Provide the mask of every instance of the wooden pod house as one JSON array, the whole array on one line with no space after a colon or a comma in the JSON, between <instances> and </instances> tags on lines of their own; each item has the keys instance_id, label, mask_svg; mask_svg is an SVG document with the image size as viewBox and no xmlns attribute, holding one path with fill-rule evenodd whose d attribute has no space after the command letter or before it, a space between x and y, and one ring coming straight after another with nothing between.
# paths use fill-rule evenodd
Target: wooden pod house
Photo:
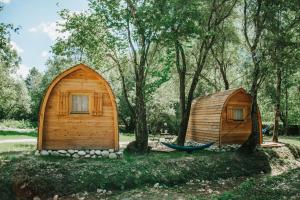
<instances>
[{"instance_id":1,"label":"wooden pod house","mask_svg":"<svg viewBox=\"0 0 300 200\"><path fill-rule=\"evenodd\" d=\"M242 144L247 140L251 132L252 125L250 112L251 106L251 96L242 88L237 89L233 89L215 93L207 96L196 98L192 103L190 115L187 132L187 140L195 140L193 141L204 143L214 141L216 145L221 146L225 144ZM262 140L262 126L260 113L258 112L260 135L259 143L261 144Z\"/></svg>"},{"instance_id":2,"label":"wooden pod house","mask_svg":"<svg viewBox=\"0 0 300 200\"><path fill-rule=\"evenodd\" d=\"M118 121L117 118L117 108L114 95L108 82L98 73L84 64L80 64L68 69L56 77L49 86L45 94L40 107L38 134L38 150L47 149L51 150L64 149L111 149L118 150L119 146Z\"/></svg>"}]
</instances>

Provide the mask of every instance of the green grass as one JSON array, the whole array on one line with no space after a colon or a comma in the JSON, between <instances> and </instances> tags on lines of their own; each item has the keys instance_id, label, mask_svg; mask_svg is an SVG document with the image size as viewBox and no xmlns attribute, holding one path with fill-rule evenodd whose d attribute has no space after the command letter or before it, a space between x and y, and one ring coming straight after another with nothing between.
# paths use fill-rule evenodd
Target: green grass
<instances>
[{"instance_id":1,"label":"green grass","mask_svg":"<svg viewBox=\"0 0 300 200\"><path fill-rule=\"evenodd\" d=\"M19 152L34 151L32 150L36 149L36 143L4 143L0 144L0 160L1 158L1 154L2 152L5 156L7 154L5 153Z\"/></svg>"},{"instance_id":2,"label":"green grass","mask_svg":"<svg viewBox=\"0 0 300 200\"><path fill-rule=\"evenodd\" d=\"M4 130L0 130L0 140L1 138L5 139L5 137L9 139L11 137L18 139L18 137L21 138L28 137L26 138L31 137L37 137L37 132L35 131L22 132L18 131Z\"/></svg>"},{"instance_id":3,"label":"green grass","mask_svg":"<svg viewBox=\"0 0 300 200\"><path fill-rule=\"evenodd\" d=\"M290 144L295 145L300 147L300 136L279 136L279 142ZM264 136L263 141L272 141L272 136Z\"/></svg>"},{"instance_id":4,"label":"green grass","mask_svg":"<svg viewBox=\"0 0 300 200\"><path fill-rule=\"evenodd\" d=\"M244 182L238 187L232 191L226 192L216 199L225 200L236 200L243 199L254 200L277 199L277 200L284 199L300 199L300 168L297 168L277 176L269 176L258 179L252 178Z\"/></svg>"},{"instance_id":5,"label":"green grass","mask_svg":"<svg viewBox=\"0 0 300 200\"><path fill-rule=\"evenodd\" d=\"M38 157L30 155L22 156L16 156L19 154L2 154L2 160L8 160L0 165L0 197L7 196L7 199L14 199L16 192L11 189L15 187L21 190L16 193L21 197L26 197L26 194L37 195L43 198L53 197L54 194L65 195L86 191L96 191L97 188L103 188L113 190L121 190L134 188L158 183L168 186L176 184L184 183L191 179L198 178L201 180L216 180L220 178L247 176L251 176L259 174L263 171L267 173L270 169L269 163L266 155L262 152L258 152L250 156L245 156L231 152L225 152L219 153L204 151L192 154L188 154L179 152L165 153L151 153L147 155L138 155L126 154L124 158L120 160L98 159L78 159L55 157L50 156L46 157ZM27 186L21 188L23 185Z\"/></svg>"},{"instance_id":6,"label":"green grass","mask_svg":"<svg viewBox=\"0 0 300 200\"><path fill-rule=\"evenodd\" d=\"M120 142L130 142L135 140L135 138L134 134L120 134Z\"/></svg>"}]
</instances>

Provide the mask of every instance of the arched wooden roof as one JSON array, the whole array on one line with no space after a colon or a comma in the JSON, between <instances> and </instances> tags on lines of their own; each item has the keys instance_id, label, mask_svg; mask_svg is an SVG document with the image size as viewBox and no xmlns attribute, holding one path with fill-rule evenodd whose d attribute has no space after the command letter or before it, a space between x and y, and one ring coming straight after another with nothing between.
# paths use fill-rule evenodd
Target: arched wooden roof
<instances>
[{"instance_id":1,"label":"arched wooden roof","mask_svg":"<svg viewBox=\"0 0 300 200\"><path fill-rule=\"evenodd\" d=\"M236 89L232 89L214 93L206 96L199 97L195 99L194 99L192 104L197 108L203 110L207 110L207 111L211 110L215 112L210 112L206 113L209 115L212 114L216 115L217 114L221 115L222 112L224 108L224 106L230 98L231 97L240 92L244 93L248 95L250 95L242 88L234 88Z\"/></svg>"},{"instance_id":2,"label":"arched wooden roof","mask_svg":"<svg viewBox=\"0 0 300 200\"><path fill-rule=\"evenodd\" d=\"M78 70L82 70L90 72L94 74L100 80L105 82L105 86L109 94L110 99L112 100L112 104L114 115L114 125L115 133L117 133L118 133L118 127L117 111L117 107L115 99L115 97L109 83L97 72L91 68L84 64L80 63L80 64L74 66L64 71L57 76L50 84L47 89L45 94L44 95L42 102L40 106L39 116L38 125L38 149L40 150L42 149L43 131L44 117L46 105L47 103L52 90L59 82L61 80L65 77L74 72ZM116 138L115 136L115 144L118 143L118 134Z\"/></svg>"}]
</instances>

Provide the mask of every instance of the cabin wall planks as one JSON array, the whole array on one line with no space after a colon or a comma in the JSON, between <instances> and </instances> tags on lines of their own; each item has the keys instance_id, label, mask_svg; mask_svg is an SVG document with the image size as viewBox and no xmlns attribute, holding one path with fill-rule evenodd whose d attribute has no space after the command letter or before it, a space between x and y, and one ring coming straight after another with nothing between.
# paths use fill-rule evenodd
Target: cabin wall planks
<instances>
[{"instance_id":1,"label":"cabin wall planks","mask_svg":"<svg viewBox=\"0 0 300 200\"><path fill-rule=\"evenodd\" d=\"M117 109L114 95L107 81L95 71L83 64L80 64L65 71L53 80L48 89L41 105L39 117L38 140L38 149L113 149L118 150L119 146L118 124L117 117ZM72 101L72 96L75 96L73 102ZM77 104L72 106L72 103Z\"/></svg>"},{"instance_id":2,"label":"cabin wall planks","mask_svg":"<svg viewBox=\"0 0 300 200\"><path fill-rule=\"evenodd\" d=\"M216 144L220 146L226 144L241 144L245 142L249 136L251 132L251 119L250 115L251 101L251 97L244 89L240 88L241 89L236 89L228 90L195 99L192 104L191 109L189 122L187 132L187 139L195 140L195 141L203 143L210 142L216 142ZM233 119L234 113L233 115L234 109L241 109L243 112L243 120L237 120ZM261 129L261 118L259 113L260 137L260 143L262 142Z\"/></svg>"}]
</instances>

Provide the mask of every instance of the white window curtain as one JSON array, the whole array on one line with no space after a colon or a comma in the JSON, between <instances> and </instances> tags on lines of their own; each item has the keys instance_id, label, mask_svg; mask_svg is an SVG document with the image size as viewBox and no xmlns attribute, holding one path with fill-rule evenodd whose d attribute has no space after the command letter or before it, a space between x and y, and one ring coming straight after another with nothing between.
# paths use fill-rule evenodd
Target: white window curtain
<instances>
[{"instance_id":1,"label":"white window curtain","mask_svg":"<svg viewBox=\"0 0 300 200\"><path fill-rule=\"evenodd\" d=\"M89 97L86 95L72 95L72 112L75 113L88 113L89 111Z\"/></svg>"},{"instance_id":2,"label":"white window curtain","mask_svg":"<svg viewBox=\"0 0 300 200\"><path fill-rule=\"evenodd\" d=\"M233 119L236 120L244 120L243 117L243 109L241 108L237 108L239 109L233 109Z\"/></svg>"}]
</instances>

